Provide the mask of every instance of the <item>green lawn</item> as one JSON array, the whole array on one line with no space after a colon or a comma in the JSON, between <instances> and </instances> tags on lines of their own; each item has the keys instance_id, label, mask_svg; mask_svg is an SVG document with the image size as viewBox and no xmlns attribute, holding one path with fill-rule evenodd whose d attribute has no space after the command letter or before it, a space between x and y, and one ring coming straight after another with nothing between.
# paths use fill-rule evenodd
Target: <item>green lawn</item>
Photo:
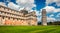
<instances>
[{"instance_id":1,"label":"green lawn","mask_svg":"<svg viewBox=\"0 0 60 33\"><path fill-rule=\"evenodd\" d=\"M60 26L0 26L0 33L60 33Z\"/></svg>"}]
</instances>

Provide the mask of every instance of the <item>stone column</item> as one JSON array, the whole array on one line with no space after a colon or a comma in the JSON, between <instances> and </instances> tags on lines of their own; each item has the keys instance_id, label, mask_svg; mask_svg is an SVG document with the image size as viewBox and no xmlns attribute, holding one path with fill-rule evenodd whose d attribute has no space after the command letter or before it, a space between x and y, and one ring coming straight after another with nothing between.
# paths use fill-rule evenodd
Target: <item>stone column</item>
<instances>
[{"instance_id":1,"label":"stone column","mask_svg":"<svg viewBox=\"0 0 60 33\"><path fill-rule=\"evenodd\" d=\"M5 17L5 25L8 25L8 19L9 18Z\"/></svg>"},{"instance_id":2,"label":"stone column","mask_svg":"<svg viewBox=\"0 0 60 33\"><path fill-rule=\"evenodd\" d=\"M47 25L47 20L46 13L46 9L43 9L42 12L42 25Z\"/></svg>"},{"instance_id":3,"label":"stone column","mask_svg":"<svg viewBox=\"0 0 60 33\"><path fill-rule=\"evenodd\" d=\"M0 17L0 25L2 25L2 17Z\"/></svg>"}]
</instances>

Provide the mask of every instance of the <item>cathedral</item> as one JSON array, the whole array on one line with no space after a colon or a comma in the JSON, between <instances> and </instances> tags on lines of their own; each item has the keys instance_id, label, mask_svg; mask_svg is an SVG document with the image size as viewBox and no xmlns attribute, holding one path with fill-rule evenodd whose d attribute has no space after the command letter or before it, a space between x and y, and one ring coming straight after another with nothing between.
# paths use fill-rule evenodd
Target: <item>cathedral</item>
<instances>
[{"instance_id":1,"label":"cathedral","mask_svg":"<svg viewBox=\"0 0 60 33\"><path fill-rule=\"evenodd\" d=\"M29 12L25 9L19 11L11 9L7 7L1 6L0 4L0 25L37 25L37 19L36 12L35 11Z\"/></svg>"}]
</instances>

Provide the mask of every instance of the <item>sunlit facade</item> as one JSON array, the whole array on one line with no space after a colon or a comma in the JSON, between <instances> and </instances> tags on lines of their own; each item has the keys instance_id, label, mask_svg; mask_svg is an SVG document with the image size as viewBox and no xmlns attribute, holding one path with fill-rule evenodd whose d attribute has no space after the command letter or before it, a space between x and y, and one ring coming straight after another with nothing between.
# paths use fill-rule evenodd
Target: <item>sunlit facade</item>
<instances>
[{"instance_id":1,"label":"sunlit facade","mask_svg":"<svg viewBox=\"0 0 60 33\"><path fill-rule=\"evenodd\" d=\"M34 12L29 12L24 9L20 11L18 11L5 7L0 5L0 25L37 25L37 17L35 12L33 11Z\"/></svg>"}]
</instances>

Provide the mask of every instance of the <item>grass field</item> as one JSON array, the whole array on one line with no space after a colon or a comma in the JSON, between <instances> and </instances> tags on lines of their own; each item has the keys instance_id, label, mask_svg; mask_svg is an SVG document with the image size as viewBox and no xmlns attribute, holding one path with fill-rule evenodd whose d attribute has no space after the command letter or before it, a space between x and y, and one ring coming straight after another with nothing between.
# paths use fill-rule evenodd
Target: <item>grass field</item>
<instances>
[{"instance_id":1,"label":"grass field","mask_svg":"<svg viewBox=\"0 0 60 33\"><path fill-rule=\"evenodd\" d=\"M0 26L0 33L60 33L60 26Z\"/></svg>"}]
</instances>

